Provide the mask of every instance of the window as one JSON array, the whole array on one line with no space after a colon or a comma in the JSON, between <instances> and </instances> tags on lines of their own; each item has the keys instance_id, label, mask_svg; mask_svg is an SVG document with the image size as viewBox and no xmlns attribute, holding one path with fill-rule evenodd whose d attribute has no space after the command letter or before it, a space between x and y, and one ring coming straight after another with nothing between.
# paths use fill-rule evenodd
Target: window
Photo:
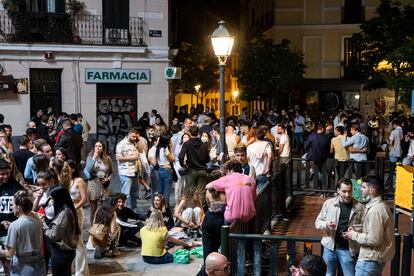
<instances>
[{"instance_id":1,"label":"window","mask_svg":"<svg viewBox=\"0 0 414 276\"><path fill-rule=\"evenodd\" d=\"M349 24L362 23L364 20L364 14L365 12L362 5L362 0L345 0L345 5L342 9L342 24Z\"/></svg>"}]
</instances>

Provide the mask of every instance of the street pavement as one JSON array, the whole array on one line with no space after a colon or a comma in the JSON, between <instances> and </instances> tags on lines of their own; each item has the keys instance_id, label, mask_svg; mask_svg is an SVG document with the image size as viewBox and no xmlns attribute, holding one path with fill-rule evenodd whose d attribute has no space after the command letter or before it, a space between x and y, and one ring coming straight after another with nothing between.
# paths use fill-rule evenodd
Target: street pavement
<instances>
[{"instance_id":1,"label":"street pavement","mask_svg":"<svg viewBox=\"0 0 414 276\"><path fill-rule=\"evenodd\" d=\"M157 276L170 274L187 276L185 275L196 275L202 263L202 257L200 260L191 255L190 263L186 265L180 264L173 264L151 265L143 262L140 251L141 251L141 247L129 248L123 247L125 248L120 248L121 253L120 256L114 257L106 257L96 261L93 256L94 252L92 251L88 251L88 262L91 275L157 275ZM138 208L140 212L146 213L150 207L151 201L143 199L145 191L143 189L140 193L140 198L138 201ZM90 226L89 221L89 207L84 207L85 214L83 234L85 245L88 238L88 230ZM113 193L120 192L120 182L116 171L115 174L111 181L109 188L110 188ZM174 192L172 189L171 194L170 203L174 203ZM116 163L114 163L114 169L117 169Z\"/></svg>"}]
</instances>

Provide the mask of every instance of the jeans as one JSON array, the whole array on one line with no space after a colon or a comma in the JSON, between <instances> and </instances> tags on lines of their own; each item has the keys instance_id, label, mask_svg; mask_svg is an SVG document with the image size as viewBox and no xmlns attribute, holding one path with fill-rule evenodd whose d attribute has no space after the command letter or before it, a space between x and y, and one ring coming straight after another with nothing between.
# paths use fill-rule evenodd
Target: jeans
<instances>
[{"instance_id":1,"label":"jeans","mask_svg":"<svg viewBox=\"0 0 414 276\"><path fill-rule=\"evenodd\" d=\"M378 276L382 275L382 271L385 265L385 263L381 263L374 261L370 261L358 260L355 269L355 276Z\"/></svg>"},{"instance_id":2,"label":"jeans","mask_svg":"<svg viewBox=\"0 0 414 276\"><path fill-rule=\"evenodd\" d=\"M132 177L121 175L119 175L121 184L121 193L125 194L127 197L127 207L128 207L133 210L138 207L137 206L137 192L136 194L137 186L137 179L136 177Z\"/></svg>"},{"instance_id":3,"label":"jeans","mask_svg":"<svg viewBox=\"0 0 414 276\"><path fill-rule=\"evenodd\" d=\"M261 191L260 190L264 187L266 183L270 181L270 177L265 175L258 175L260 176L256 176L256 189L257 193Z\"/></svg>"},{"instance_id":4,"label":"jeans","mask_svg":"<svg viewBox=\"0 0 414 276\"><path fill-rule=\"evenodd\" d=\"M170 190L173 182L173 172L171 168L164 168L160 167L158 171L158 192L162 194L166 200L168 205L169 201Z\"/></svg>"},{"instance_id":5,"label":"jeans","mask_svg":"<svg viewBox=\"0 0 414 276\"><path fill-rule=\"evenodd\" d=\"M173 261L173 255L168 252L162 256L157 257L151 256L142 256L144 262L151 264L159 264L172 263Z\"/></svg>"},{"instance_id":6,"label":"jeans","mask_svg":"<svg viewBox=\"0 0 414 276\"><path fill-rule=\"evenodd\" d=\"M304 143L304 133L302 132L295 133L297 132L293 133L293 148L295 148L297 150L301 148Z\"/></svg>"},{"instance_id":7,"label":"jeans","mask_svg":"<svg viewBox=\"0 0 414 276\"><path fill-rule=\"evenodd\" d=\"M11 276L29 276L33 275L46 276L47 274L45 268L45 262L43 257L40 252L33 252L28 254L24 254L24 256L19 256L18 258L15 254L12 258L11 267Z\"/></svg>"},{"instance_id":8,"label":"jeans","mask_svg":"<svg viewBox=\"0 0 414 276\"><path fill-rule=\"evenodd\" d=\"M333 251L326 248L324 248L323 256L323 260L324 260L327 266L327 271L326 276L335 276L338 264L338 259L340 264L340 265L343 272L343 275L349 276L353 276L355 273L355 261L351 255L348 249L336 249Z\"/></svg>"},{"instance_id":9,"label":"jeans","mask_svg":"<svg viewBox=\"0 0 414 276\"><path fill-rule=\"evenodd\" d=\"M224 224L224 214L220 212L221 213L215 213L207 211L202 224L201 228L202 232L203 254L204 262L208 255L212 252L217 252L220 247L221 243L221 239L219 238L221 235L221 228Z\"/></svg>"}]
</instances>

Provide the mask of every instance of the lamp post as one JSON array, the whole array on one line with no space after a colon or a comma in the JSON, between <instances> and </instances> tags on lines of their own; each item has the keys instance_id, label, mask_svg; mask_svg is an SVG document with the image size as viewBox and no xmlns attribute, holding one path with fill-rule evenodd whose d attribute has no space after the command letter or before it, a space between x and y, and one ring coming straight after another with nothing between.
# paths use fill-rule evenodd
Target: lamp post
<instances>
[{"instance_id":1,"label":"lamp post","mask_svg":"<svg viewBox=\"0 0 414 276\"><path fill-rule=\"evenodd\" d=\"M237 98L239 94L239 91L238 90L234 90L232 93L232 94L234 98L233 110L233 114L234 116L237 112L236 113L237 105Z\"/></svg>"},{"instance_id":2,"label":"lamp post","mask_svg":"<svg viewBox=\"0 0 414 276\"><path fill-rule=\"evenodd\" d=\"M232 36L224 25L225 23L224 21L220 21L218 26L216 30L212 33L211 38L212 43L215 54L218 59L218 63L220 71L220 142L224 152L222 159L223 164L225 160L227 155L225 140L225 106L224 83L224 75L225 67L227 59L230 55L234 42L234 37Z\"/></svg>"},{"instance_id":3,"label":"lamp post","mask_svg":"<svg viewBox=\"0 0 414 276\"><path fill-rule=\"evenodd\" d=\"M202 85L198 84L194 86L194 88L196 92L196 109L198 105L198 99L199 93L201 86Z\"/></svg>"}]
</instances>

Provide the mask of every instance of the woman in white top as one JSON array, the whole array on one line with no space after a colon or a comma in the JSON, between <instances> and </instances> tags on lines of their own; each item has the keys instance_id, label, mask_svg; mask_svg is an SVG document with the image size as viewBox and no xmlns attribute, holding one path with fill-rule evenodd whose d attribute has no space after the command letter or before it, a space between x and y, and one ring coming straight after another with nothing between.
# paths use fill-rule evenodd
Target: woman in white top
<instances>
[{"instance_id":1,"label":"woman in white top","mask_svg":"<svg viewBox=\"0 0 414 276\"><path fill-rule=\"evenodd\" d=\"M77 214L78 224L82 233L84 217L83 206L87 201L88 197L87 192L87 187L85 182L80 176L79 170L75 161L69 160L68 163L71 169L72 174L72 178L69 189L69 192ZM82 238L81 234L76 250L75 265L75 276L90 276L88 265L86 251Z\"/></svg>"},{"instance_id":2,"label":"woman in white top","mask_svg":"<svg viewBox=\"0 0 414 276\"><path fill-rule=\"evenodd\" d=\"M226 138L226 142L228 153L229 158L233 157L234 155L234 147L240 142L240 138L235 132L235 127L233 123L229 123L227 126L226 131L226 135L225 133Z\"/></svg>"},{"instance_id":3,"label":"woman in white top","mask_svg":"<svg viewBox=\"0 0 414 276\"><path fill-rule=\"evenodd\" d=\"M171 164L174 160L174 155L171 148L171 141L167 135L161 135L156 146L154 146L149 150L148 157L150 164L155 167L159 167L158 172L158 192L162 194L167 199L169 199L170 189L173 182L173 170Z\"/></svg>"}]
</instances>

